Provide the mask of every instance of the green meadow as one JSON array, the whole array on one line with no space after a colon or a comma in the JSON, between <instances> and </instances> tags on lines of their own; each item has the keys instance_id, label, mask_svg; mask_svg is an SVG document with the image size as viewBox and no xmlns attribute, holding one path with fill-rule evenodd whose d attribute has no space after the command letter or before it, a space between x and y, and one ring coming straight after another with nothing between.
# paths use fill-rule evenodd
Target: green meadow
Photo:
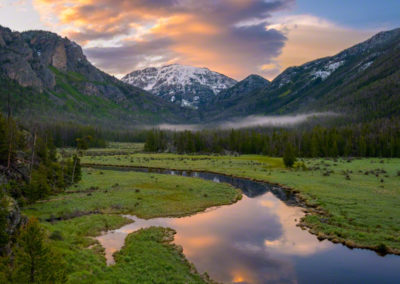
<instances>
[{"instance_id":1,"label":"green meadow","mask_svg":"<svg viewBox=\"0 0 400 284\"><path fill-rule=\"evenodd\" d=\"M118 228L133 221L123 218L121 214L131 214L143 218L148 218L172 216L178 217L196 213L209 207L233 203L241 198L241 193L236 189L226 184L221 184L194 178L141 173L90 169L83 169L82 181L76 186L69 189L66 193L54 196L23 209L25 214L39 218L47 229L51 243L62 254L67 270L68 283L165 283L202 283L212 281L205 275L199 275L191 264L187 262L180 249L171 243L173 239L173 231L169 229L153 228L138 231L128 236L125 246L116 256L116 264L107 267L103 249L93 237L100 235L104 231Z\"/></svg>"},{"instance_id":2,"label":"green meadow","mask_svg":"<svg viewBox=\"0 0 400 284\"><path fill-rule=\"evenodd\" d=\"M138 231L129 235L122 250L115 254L115 264L107 267L103 249L94 237L99 235L104 231L118 228L133 221L124 218L122 214L131 214L143 218L150 218L170 216L178 217L193 214L213 206L227 205L235 202L241 198L241 192L226 184L207 181L195 178L109 169L97 168L88 164L196 170L214 172L280 184L297 192L307 208L307 215L300 223L322 239L327 238L335 242L341 242L351 247L364 247L384 252L400 253L400 247L400 185L400 159L303 159L298 161L294 169L286 169L281 159L257 155L225 156L158 154L137 153L139 147L121 144L110 148L99 149L82 157L82 162L87 164L83 169L82 181L65 192L24 208L25 215L38 217L47 230L51 243L62 254L67 270L67 283L203 283L212 282L207 275L200 275L192 264L187 261L180 248L172 243L175 232L170 229L155 227ZM122 149L124 154L116 153Z\"/></svg>"},{"instance_id":3,"label":"green meadow","mask_svg":"<svg viewBox=\"0 0 400 284\"><path fill-rule=\"evenodd\" d=\"M157 154L140 154L108 156L86 156L82 158L83 163L92 164L131 166L207 171L220 173L281 184L297 192L308 208L308 214L301 222L322 239L326 238L336 242L341 242L351 247L361 247L374 249L383 252L400 253L400 187L400 159L384 159L374 158L352 159L301 159L294 169L287 169L283 167L282 159L256 155L227 156Z\"/></svg>"},{"instance_id":4,"label":"green meadow","mask_svg":"<svg viewBox=\"0 0 400 284\"><path fill-rule=\"evenodd\" d=\"M115 142L109 142L106 148L91 148L85 151L85 156L104 156L121 155L125 155L135 153L142 152L144 147L144 143L135 143ZM72 156L72 154L76 152L76 149L72 148L63 148L59 150L59 153L66 157Z\"/></svg>"}]
</instances>

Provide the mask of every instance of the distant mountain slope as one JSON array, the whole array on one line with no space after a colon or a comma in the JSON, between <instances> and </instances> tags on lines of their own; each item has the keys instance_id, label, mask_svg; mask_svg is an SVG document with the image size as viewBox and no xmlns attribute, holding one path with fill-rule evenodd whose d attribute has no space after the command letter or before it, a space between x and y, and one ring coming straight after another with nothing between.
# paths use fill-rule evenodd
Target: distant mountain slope
<instances>
[{"instance_id":1,"label":"distant mountain slope","mask_svg":"<svg viewBox=\"0 0 400 284\"><path fill-rule=\"evenodd\" d=\"M224 106L224 111L217 114L213 119L225 119L231 117L254 114L281 114L308 111L335 111L350 114L358 120L364 120L395 115L400 115L400 28L390 31L380 33L368 40L343 51L334 56L316 60L297 67L290 67L273 80L270 85L263 89L255 91L250 94L244 92L236 98L233 104L229 97L219 101L219 106Z\"/></svg>"},{"instance_id":2,"label":"distant mountain slope","mask_svg":"<svg viewBox=\"0 0 400 284\"><path fill-rule=\"evenodd\" d=\"M8 92L11 92L11 105L15 115L43 119L77 121L81 123L92 123L112 126L116 121L122 125L129 126L138 123L155 123L163 121L173 122L181 120L179 108L160 99L138 88L126 84L94 67L85 57L80 46L66 38L61 37L53 33L43 31L13 32L7 28L0 27L0 96L1 100L0 107L5 110Z\"/></svg>"},{"instance_id":3,"label":"distant mountain slope","mask_svg":"<svg viewBox=\"0 0 400 284\"><path fill-rule=\"evenodd\" d=\"M148 68L141 70L134 71L122 78L122 81L143 89L148 91L166 100L180 105L184 107L198 107L208 102L220 92L225 89L232 87L237 81L222 74L212 71L207 68L200 68L176 64L172 64L158 68Z\"/></svg>"},{"instance_id":4,"label":"distant mountain slope","mask_svg":"<svg viewBox=\"0 0 400 284\"><path fill-rule=\"evenodd\" d=\"M300 66L288 68L271 82L257 75L252 75L239 82L208 69L177 65L171 65L159 68L151 68L131 73L124 78L125 83L99 70L88 61L77 44L53 33L41 31L13 32L9 29L0 27L0 110L4 112L7 108L9 94L11 98L11 107L14 114L26 120L56 121L61 120L112 127L133 127L140 124L179 123L183 121L192 123L218 121L251 115L271 115L321 111L332 111L347 114L354 121L366 121L385 117L400 116L400 29L380 33L368 40L343 51L334 56L318 59ZM156 96L130 84L151 90Z\"/></svg>"},{"instance_id":5,"label":"distant mountain slope","mask_svg":"<svg viewBox=\"0 0 400 284\"><path fill-rule=\"evenodd\" d=\"M230 113L231 108L236 106L238 111L234 115L241 116L245 116L248 114L245 112L241 112L240 106L242 101L247 99L245 98L252 98L254 94L258 93L266 88L270 85L269 81L258 75L250 75L230 88L222 91L205 106L204 108L208 115L209 115L215 119L223 118ZM225 110L229 111L226 114Z\"/></svg>"}]
</instances>

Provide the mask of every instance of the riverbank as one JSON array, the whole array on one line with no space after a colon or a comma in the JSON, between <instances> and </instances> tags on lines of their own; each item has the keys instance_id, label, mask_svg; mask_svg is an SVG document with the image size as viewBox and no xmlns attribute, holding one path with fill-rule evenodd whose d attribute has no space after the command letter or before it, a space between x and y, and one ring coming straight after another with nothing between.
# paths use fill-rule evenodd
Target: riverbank
<instances>
[{"instance_id":1,"label":"riverbank","mask_svg":"<svg viewBox=\"0 0 400 284\"><path fill-rule=\"evenodd\" d=\"M125 245L116 258L116 264L112 266L106 266L104 250L94 238L105 231L119 228L132 221L121 216L121 214L130 214L145 218L165 217L170 216L179 217L193 214L211 207L230 204L235 202L241 198L240 191L226 184L220 184L209 181L176 176L90 169L83 169L82 181L75 187L70 188L66 193L51 197L46 201L34 204L23 210L24 214L37 217L47 229L52 246L61 253L66 261L68 283L100 283L106 279L119 279L129 283L138 283L145 279L159 283L166 278L171 283L181 283L186 281L190 283L206 283L212 281L205 275L200 275L193 266L185 258L180 248L171 243L172 231L159 228L150 228L130 235ZM138 254L137 250L137 245L142 248ZM137 253L132 254L134 249Z\"/></svg>"},{"instance_id":2,"label":"riverbank","mask_svg":"<svg viewBox=\"0 0 400 284\"><path fill-rule=\"evenodd\" d=\"M304 167L296 170L288 170L284 168L281 159L252 155L246 155L238 157L216 156L157 154L134 154L136 155L84 157L84 163L163 168L170 168L182 170L192 170L207 171L279 184L297 192L307 205L308 213L305 218L301 221L301 225L310 228L310 232L317 235L319 239L328 239L334 242L339 242L351 247L366 248L375 250L382 254L391 253L400 254L400 238L399 234L400 198L400 159L307 159L303 160Z\"/></svg>"}]
</instances>

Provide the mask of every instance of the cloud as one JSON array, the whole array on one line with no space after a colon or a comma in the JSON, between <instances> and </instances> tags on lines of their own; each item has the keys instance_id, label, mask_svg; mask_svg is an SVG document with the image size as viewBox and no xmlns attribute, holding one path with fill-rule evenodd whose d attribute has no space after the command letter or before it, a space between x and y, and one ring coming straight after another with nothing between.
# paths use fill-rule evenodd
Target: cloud
<instances>
[{"instance_id":1,"label":"cloud","mask_svg":"<svg viewBox=\"0 0 400 284\"><path fill-rule=\"evenodd\" d=\"M137 68L143 68L149 66L157 66L169 63L174 63L172 61L175 55L169 48L171 44L171 40L167 38L159 38L149 41L130 42L125 45L116 47L97 47L87 48L85 51L87 55L96 65L101 67L109 72L118 76L124 75L132 71L133 66Z\"/></svg>"},{"instance_id":2,"label":"cloud","mask_svg":"<svg viewBox=\"0 0 400 284\"><path fill-rule=\"evenodd\" d=\"M240 80L252 73L257 73L271 80L287 67L301 64L314 59L332 55L371 36L377 31L351 29L313 15L303 14L290 14L295 6L295 0L120 0L33 0L34 6L40 14L43 21L53 30L69 37L81 44L89 59L102 69L115 75L123 75L136 69L173 63L178 63L209 68Z\"/></svg>"},{"instance_id":3,"label":"cloud","mask_svg":"<svg viewBox=\"0 0 400 284\"><path fill-rule=\"evenodd\" d=\"M342 50L367 39L377 32L376 30L357 30L341 26L327 20L311 15L304 14L302 15L289 15L276 17L272 17L267 28L277 30L283 33L288 39L280 55L276 59L275 66L269 66L269 69L275 69L270 75L277 75L280 69L303 64L309 61L323 57L334 55Z\"/></svg>"},{"instance_id":4,"label":"cloud","mask_svg":"<svg viewBox=\"0 0 400 284\"><path fill-rule=\"evenodd\" d=\"M281 30L265 28L273 13L286 10L294 4L294 0L186 0L63 0L56 1L45 0L34 0L34 5L41 15L43 20L54 25L56 29L84 46L88 56L92 60L101 68L114 74L126 73L142 66L174 62L198 66L204 66L239 79L251 73L257 72L263 74L263 66L273 63L275 58L279 55L287 39Z\"/></svg>"}]
</instances>

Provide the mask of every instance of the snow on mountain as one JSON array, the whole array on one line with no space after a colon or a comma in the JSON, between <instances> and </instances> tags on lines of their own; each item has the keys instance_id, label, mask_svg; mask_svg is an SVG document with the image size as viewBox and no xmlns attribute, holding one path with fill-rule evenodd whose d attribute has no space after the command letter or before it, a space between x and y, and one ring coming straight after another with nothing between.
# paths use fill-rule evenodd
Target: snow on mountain
<instances>
[{"instance_id":1,"label":"snow on mountain","mask_svg":"<svg viewBox=\"0 0 400 284\"><path fill-rule=\"evenodd\" d=\"M172 64L158 68L152 67L141 70L134 71L122 78L124 82L146 90L171 102L177 103L184 107L191 107L196 108L201 104L207 102L221 91L231 87L237 83L235 80L224 75L210 70L207 68L201 68L176 64Z\"/></svg>"},{"instance_id":2,"label":"snow on mountain","mask_svg":"<svg viewBox=\"0 0 400 284\"><path fill-rule=\"evenodd\" d=\"M327 78L335 71L346 62L343 59L342 61L336 62L330 62L326 65L322 67L324 68L321 70L314 71L313 76L314 79L319 78L320 78L323 80L325 80Z\"/></svg>"}]
</instances>

